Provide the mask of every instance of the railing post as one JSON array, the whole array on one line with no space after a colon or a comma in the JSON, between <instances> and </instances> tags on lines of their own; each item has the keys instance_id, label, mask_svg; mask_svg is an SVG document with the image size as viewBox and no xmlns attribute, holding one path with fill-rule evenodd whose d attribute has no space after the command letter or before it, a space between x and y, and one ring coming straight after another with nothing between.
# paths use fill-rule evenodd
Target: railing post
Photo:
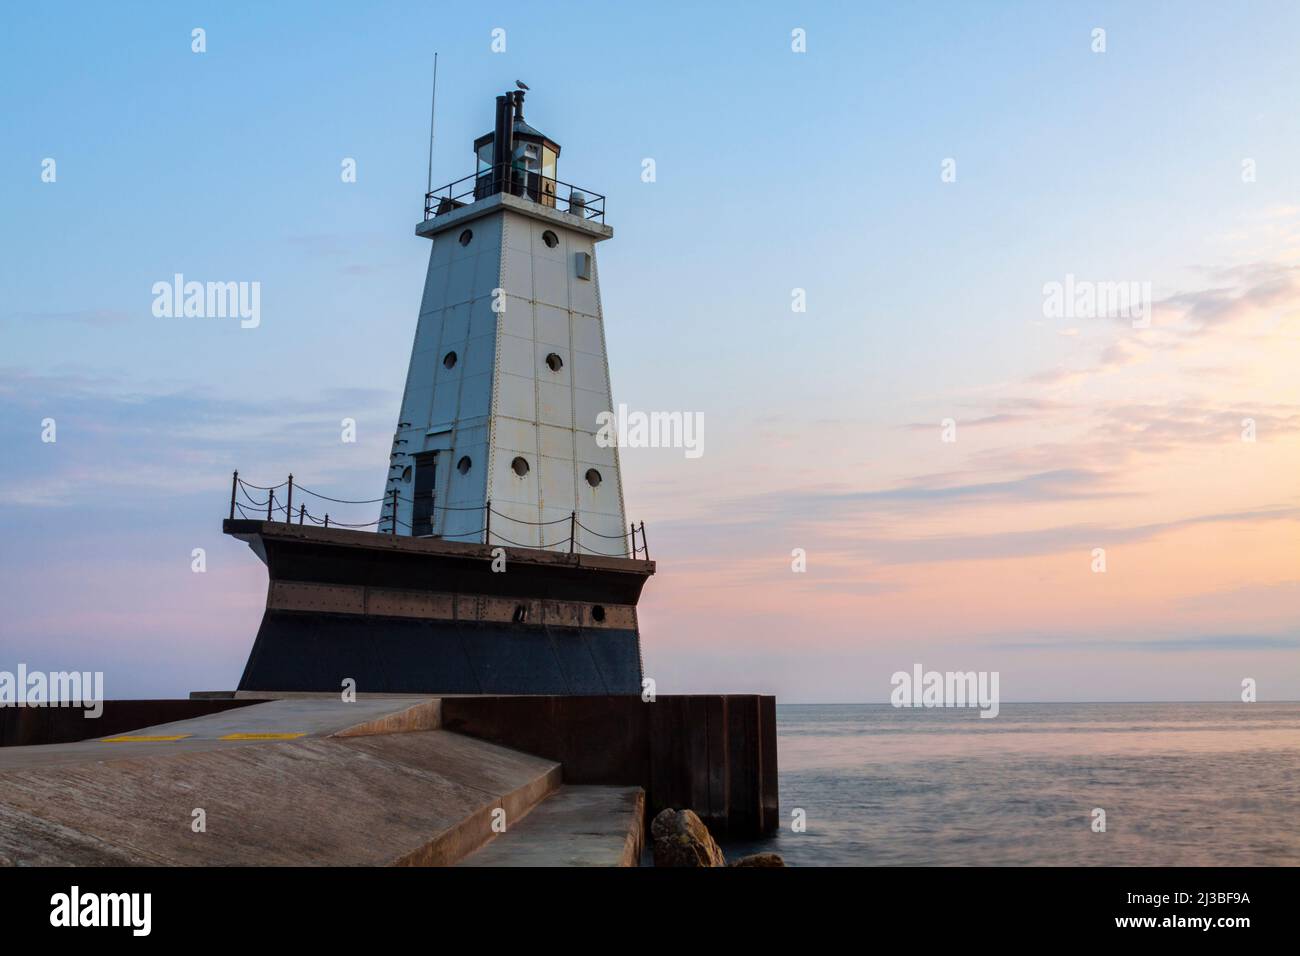
<instances>
[{"instance_id":1,"label":"railing post","mask_svg":"<svg viewBox=\"0 0 1300 956\"><path fill-rule=\"evenodd\" d=\"M292 510L293 478L292 472L288 475L287 490L286 513L286 523L291 522Z\"/></svg>"},{"instance_id":2,"label":"railing post","mask_svg":"<svg viewBox=\"0 0 1300 956\"><path fill-rule=\"evenodd\" d=\"M393 488L392 493L393 498L392 505L392 514L391 533L396 536L398 527L398 488Z\"/></svg>"},{"instance_id":3,"label":"railing post","mask_svg":"<svg viewBox=\"0 0 1300 956\"><path fill-rule=\"evenodd\" d=\"M645 560L650 561L647 541L646 543L645 526L644 521L641 521L641 527L642 549L645 555Z\"/></svg>"},{"instance_id":4,"label":"railing post","mask_svg":"<svg viewBox=\"0 0 1300 956\"><path fill-rule=\"evenodd\" d=\"M274 501L274 489L270 489L268 493L268 510L266 519L268 522L273 520L272 513L273 515Z\"/></svg>"},{"instance_id":5,"label":"railing post","mask_svg":"<svg viewBox=\"0 0 1300 956\"><path fill-rule=\"evenodd\" d=\"M299 524L302 525L304 520L305 512L305 504L300 504Z\"/></svg>"},{"instance_id":6,"label":"railing post","mask_svg":"<svg viewBox=\"0 0 1300 956\"><path fill-rule=\"evenodd\" d=\"M236 502L236 496L238 484L238 470L233 471L230 511L230 519L233 520L235 516Z\"/></svg>"},{"instance_id":7,"label":"railing post","mask_svg":"<svg viewBox=\"0 0 1300 956\"><path fill-rule=\"evenodd\" d=\"M571 512L571 523L569 549L570 554L574 554L576 531L576 511Z\"/></svg>"},{"instance_id":8,"label":"railing post","mask_svg":"<svg viewBox=\"0 0 1300 956\"><path fill-rule=\"evenodd\" d=\"M635 534L635 525L631 522L629 525L629 538L631 545L631 556L634 560L637 554L637 550Z\"/></svg>"},{"instance_id":9,"label":"railing post","mask_svg":"<svg viewBox=\"0 0 1300 956\"><path fill-rule=\"evenodd\" d=\"M329 525L329 517L328 513L325 513L323 527L328 529Z\"/></svg>"},{"instance_id":10,"label":"railing post","mask_svg":"<svg viewBox=\"0 0 1300 956\"><path fill-rule=\"evenodd\" d=\"M490 539L491 529L490 529L492 509L490 499L485 504L485 517L484 540L484 544L490 544Z\"/></svg>"}]
</instances>

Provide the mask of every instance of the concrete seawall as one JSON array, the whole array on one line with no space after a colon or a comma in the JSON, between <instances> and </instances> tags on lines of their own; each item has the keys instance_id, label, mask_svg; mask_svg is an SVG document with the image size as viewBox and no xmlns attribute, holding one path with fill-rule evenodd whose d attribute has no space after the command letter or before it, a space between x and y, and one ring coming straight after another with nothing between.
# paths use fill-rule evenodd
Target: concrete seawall
<instances>
[{"instance_id":1,"label":"concrete seawall","mask_svg":"<svg viewBox=\"0 0 1300 956\"><path fill-rule=\"evenodd\" d=\"M722 835L754 835L778 826L774 700L755 696L661 697L651 704L631 696L571 697L368 697L346 704L336 695L311 694L269 699L207 697L188 701L106 702L104 719L88 721L72 710L66 718L34 725L28 714L10 718L60 739L112 727L112 733L74 742L0 748L0 865L450 865L604 866L637 865L648 815L668 806L693 808ZM119 725L134 715L195 712L203 713L124 732Z\"/></svg>"},{"instance_id":2,"label":"concrete seawall","mask_svg":"<svg viewBox=\"0 0 1300 956\"><path fill-rule=\"evenodd\" d=\"M436 699L365 699L349 705L336 699L270 701L117 736L59 745L0 749L0 863L27 865L436 865L454 863L494 838L493 817L516 823L561 785L559 763L441 730ZM203 828L196 832L197 810L202 812Z\"/></svg>"}]
</instances>

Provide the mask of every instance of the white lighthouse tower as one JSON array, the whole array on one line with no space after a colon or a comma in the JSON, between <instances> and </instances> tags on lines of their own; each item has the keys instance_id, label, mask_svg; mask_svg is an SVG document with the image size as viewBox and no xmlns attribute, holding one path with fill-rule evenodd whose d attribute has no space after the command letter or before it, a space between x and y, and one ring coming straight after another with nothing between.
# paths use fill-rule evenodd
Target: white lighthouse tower
<instances>
[{"instance_id":1,"label":"white lighthouse tower","mask_svg":"<svg viewBox=\"0 0 1300 956\"><path fill-rule=\"evenodd\" d=\"M408 536L631 557L617 448L598 445L599 415L612 407L595 246L614 232L604 221L604 197L560 182L556 173L561 146L523 121L523 91L498 96L495 128L475 141L476 173L428 195L424 221L415 228L432 246L398 426L395 433L380 528Z\"/></svg>"}]
</instances>

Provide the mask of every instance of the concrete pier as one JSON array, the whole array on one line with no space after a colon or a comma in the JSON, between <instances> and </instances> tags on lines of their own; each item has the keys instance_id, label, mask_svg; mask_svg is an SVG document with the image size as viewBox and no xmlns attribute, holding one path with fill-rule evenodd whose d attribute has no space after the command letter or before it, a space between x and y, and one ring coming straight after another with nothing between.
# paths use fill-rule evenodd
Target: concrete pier
<instances>
[{"instance_id":1,"label":"concrete pier","mask_svg":"<svg viewBox=\"0 0 1300 956\"><path fill-rule=\"evenodd\" d=\"M0 863L22 865L444 865L456 862L492 838L494 811L503 811L506 822L521 820L561 783L559 763L441 730L437 699L376 699L347 704L334 700L278 700L81 743L0 749ZM202 811L204 830L195 832L196 811Z\"/></svg>"},{"instance_id":2,"label":"concrete pier","mask_svg":"<svg viewBox=\"0 0 1300 956\"><path fill-rule=\"evenodd\" d=\"M507 866L543 867L562 866L599 867L626 867L638 865L646 827L644 791L638 787L620 787L564 785L537 805L520 823L462 860L456 865L478 867Z\"/></svg>"},{"instance_id":3,"label":"concrete pier","mask_svg":"<svg viewBox=\"0 0 1300 956\"><path fill-rule=\"evenodd\" d=\"M68 743L0 747L0 865L502 865L559 866L636 865L648 816L666 806L694 808L719 834L752 835L777 826L774 708L770 697L663 697L648 703L637 697L478 697L376 696L345 703L332 694L252 699L207 714ZM237 701L206 698L188 703L209 708Z\"/></svg>"}]
</instances>

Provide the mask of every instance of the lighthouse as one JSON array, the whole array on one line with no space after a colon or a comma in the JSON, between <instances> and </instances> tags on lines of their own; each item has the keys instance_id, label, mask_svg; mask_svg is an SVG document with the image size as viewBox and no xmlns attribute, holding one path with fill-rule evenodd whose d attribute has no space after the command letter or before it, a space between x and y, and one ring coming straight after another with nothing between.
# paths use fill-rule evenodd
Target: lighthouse
<instances>
[{"instance_id":1,"label":"lighthouse","mask_svg":"<svg viewBox=\"0 0 1300 956\"><path fill-rule=\"evenodd\" d=\"M560 144L525 121L522 89L497 96L494 128L474 141L474 174L426 195L425 216L415 233L432 244L385 488L379 530L416 537L611 556L633 556L634 546L626 520L617 448L598 440L598 416L613 409L595 246L614 234L604 219L604 197L559 179Z\"/></svg>"},{"instance_id":2,"label":"lighthouse","mask_svg":"<svg viewBox=\"0 0 1300 956\"><path fill-rule=\"evenodd\" d=\"M560 144L523 120L523 91L498 95L494 127L474 141L473 173L427 194L416 236L432 243L406 382L378 512L367 523L341 522L313 503L371 505L378 502L326 496L301 478L250 485L235 472L224 533L247 543L269 571L265 611L235 695L239 696L385 694L437 696L440 727L562 761L565 783L615 784L644 781L651 810L691 805L719 832L767 832L779 825L774 698L750 695L664 696L644 671L638 603L656 568L647 548L644 522L627 526L617 448L606 440L613 412L595 248L611 235L602 194L559 179ZM239 503L251 490L256 513Z\"/></svg>"},{"instance_id":3,"label":"lighthouse","mask_svg":"<svg viewBox=\"0 0 1300 956\"><path fill-rule=\"evenodd\" d=\"M234 474L227 533L248 543L269 570L266 610L238 688L242 692L336 692L343 685L368 693L640 695L643 675L637 604L644 584L654 572L643 525L627 525L617 451L600 426L612 408L595 247L611 235L602 194L566 183L557 176L561 145L524 121L522 90L497 96L495 126L474 142L474 170L464 178L427 193L415 235L432 243L414 339L377 522L340 524L293 503L314 492L292 481L266 488L265 520L238 506L239 473Z\"/></svg>"}]
</instances>

